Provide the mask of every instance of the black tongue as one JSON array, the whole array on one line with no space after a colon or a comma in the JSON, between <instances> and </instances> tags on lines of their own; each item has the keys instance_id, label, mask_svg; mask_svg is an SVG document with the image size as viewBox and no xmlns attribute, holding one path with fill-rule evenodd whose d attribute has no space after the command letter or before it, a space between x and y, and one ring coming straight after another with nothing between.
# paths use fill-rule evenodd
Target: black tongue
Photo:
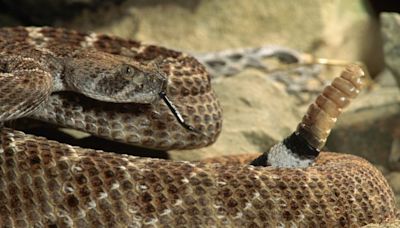
<instances>
[{"instance_id":1,"label":"black tongue","mask_svg":"<svg viewBox=\"0 0 400 228\"><path fill-rule=\"evenodd\" d=\"M175 106L169 99L164 91L163 91L159 93L159 95L161 98L166 104L181 126L190 131L194 132L198 134L203 134L202 132L189 125L186 123L176 107Z\"/></svg>"}]
</instances>

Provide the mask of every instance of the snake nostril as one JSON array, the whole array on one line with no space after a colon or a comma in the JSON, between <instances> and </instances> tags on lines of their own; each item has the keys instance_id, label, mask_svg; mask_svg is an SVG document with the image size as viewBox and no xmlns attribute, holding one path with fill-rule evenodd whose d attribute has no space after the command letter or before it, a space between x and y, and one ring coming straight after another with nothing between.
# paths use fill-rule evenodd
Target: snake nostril
<instances>
[{"instance_id":1,"label":"snake nostril","mask_svg":"<svg viewBox=\"0 0 400 228\"><path fill-rule=\"evenodd\" d=\"M139 92L143 91L144 85L145 84L136 84L138 85L134 87L133 91L135 92Z\"/></svg>"}]
</instances>

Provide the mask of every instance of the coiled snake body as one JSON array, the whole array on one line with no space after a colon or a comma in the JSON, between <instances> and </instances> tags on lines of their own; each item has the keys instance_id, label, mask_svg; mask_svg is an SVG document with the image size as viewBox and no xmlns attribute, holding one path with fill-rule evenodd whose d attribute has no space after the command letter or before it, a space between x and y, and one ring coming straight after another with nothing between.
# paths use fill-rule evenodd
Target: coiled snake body
<instances>
[{"instance_id":1,"label":"coiled snake body","mask_svg":"<svg viewBox=\"0 0 400 228\"><path fill-rule=\"evenodd\" d=\"M292 227L344 227L386 222L395 219L396 212L393 193L381 173L363 159L349 155L322 152L312 165L301 168L260 167L246 164L257 155L221 158L217 162L180 162L121 155L71 146L3 127L0 134L0 226L5 227L220 227ZM190 56L160 47L105 35L87 34L62 29L14 27L0 29L0 123L26 116L61 125L78 129L109 139L150 148L165 149L195 148L205 146L215 141L221 129L222 116L219 104L210 86L210 79L203 66ZM326 134L321 131L313 138L313 123L305 117L297 132L316 143L310 143L318 150ZM172 112L159 96L164 89L178 114ZM176 118L180 114L185 123L197 130L186 129ZM318 121L322 120L314 107L309 113ZM329 103L320 101L319 105L327 105L322 109L334 112Z\"/></svg>"}]
</instances>

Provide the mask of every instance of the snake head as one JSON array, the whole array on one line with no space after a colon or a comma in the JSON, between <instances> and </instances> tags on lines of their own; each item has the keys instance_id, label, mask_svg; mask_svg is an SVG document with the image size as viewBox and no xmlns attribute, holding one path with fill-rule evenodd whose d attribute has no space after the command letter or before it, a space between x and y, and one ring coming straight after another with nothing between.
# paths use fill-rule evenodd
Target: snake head
<instances>
[{"instance_id":1,"label":"snake head","mask_svg":"<svg viewBox=\"0 0 400 228\"><path fill-rule=\"evenodd\" d=\"M152 103L160 99L159 93L166 90L167 82L167 76L159 68L157 64L151 63L146 64L138 62L130 58L122 56L110 54L98 51L90 51L87 50L74 53L72 57L65 60L65 68L63 77L68 90L80 93L97 100L109 102L124 103L140 103L145 104Z\"/></svg>"}]
</instances>

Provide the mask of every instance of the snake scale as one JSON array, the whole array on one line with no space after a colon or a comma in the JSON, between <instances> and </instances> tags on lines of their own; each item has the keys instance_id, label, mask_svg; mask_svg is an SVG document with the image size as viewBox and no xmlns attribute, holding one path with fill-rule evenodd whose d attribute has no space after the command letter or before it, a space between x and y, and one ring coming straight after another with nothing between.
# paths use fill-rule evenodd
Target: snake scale
<instances>
[{"instance_id":1,"label":"snake scale","mask_svg":"<svg viewBox=\"0 0 400 228\"><path fill-rule=\"evenodd\" d=\"M310 108L294 134L279 144L270 157L267 153L254 160L260 154L224 157L215 160L192 162L144 158L76 147L21 132L8 127L1 127L0 138L0 227L7 227L357 227L365 224L391 222L396 216L394 195L381 173L368 162L356 156L319 151L335 120L357 87L351 80L359 77L356 66L351 66ZM78 129L108 139L149 148L164 149L198 148L214 143L222 127L221 109L210 84L210 78L205 69L196 59L183 53L112 36L54 28L15 27L0 29L0 123L23 117L28 117L63 126ZM309 146L296 151L311 150L304 158L288 153L296 160L305 161L304 167L286 167L265 166L266 162L280 164L282 145L295 150L291 137ZM334 98L342 91L348 94ZM258 164L249 166L251 160Z\"/></svg>"}]
</instances>

